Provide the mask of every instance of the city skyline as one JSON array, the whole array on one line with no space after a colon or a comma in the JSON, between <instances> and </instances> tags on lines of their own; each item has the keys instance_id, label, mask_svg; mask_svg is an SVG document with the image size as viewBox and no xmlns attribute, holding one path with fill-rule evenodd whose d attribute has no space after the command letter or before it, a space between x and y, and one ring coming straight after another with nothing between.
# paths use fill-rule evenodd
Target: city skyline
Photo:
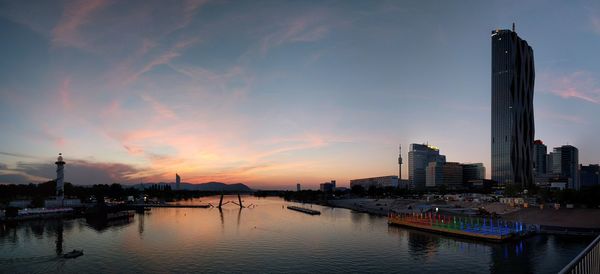
<instances>
[{"instance_id":1,"label":"city skyline","mask_svg":"<svg viewBox=\"0 0 600 274\"><path fill-rule=\"evenodd\" d=\"M0 46L3 64L0 68L0 143L0 183L29 183L54 178L53 158L61 151L67 163L65 181L80 184L172 181L176 172L188 182L243 182L254 188L293 188L297 182L304 188L316 188L320 183L335 180L343 185L351 179L398 174L397 147L428 142L439 147L451 162L484 163L490 179L490 67L490 30L509 29L514 21L517 33L534 48L536 73L534 109L536 139L542 139L549 149L570 143L579 149L579 164L598 164L600 152L596 139L600 132L596 117L600 117L600 64L593 57L600 43L600 4L588 1L574 3L546 2L421 2L287 2L229 3L205 1L162 3L97 1L83 2L0 2L0 31L10 39ZM403 180L408 178L408 165L402 165Z\"/></svg>"}]
</instances>

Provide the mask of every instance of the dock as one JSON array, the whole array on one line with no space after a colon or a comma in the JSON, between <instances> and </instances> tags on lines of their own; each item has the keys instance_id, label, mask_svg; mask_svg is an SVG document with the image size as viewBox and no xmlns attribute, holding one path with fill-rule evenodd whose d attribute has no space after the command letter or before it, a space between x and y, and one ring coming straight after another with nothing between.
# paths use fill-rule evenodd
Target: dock
<instances>
[{"instance_id":1,"label":"dock","mask_svg":"<svg viewBox=\"0 0 600 274\"><path fill-rule=\"evenodd\" d=\"M388 224L395 225L441 234L496 242L500 242L516 238L527 235L526 227L524 224L516 222L511 223L503 222L489 218L480 219L476 218L449 216L445 216L433 213L410 213L406 214L390 214L388 217Z\"/></svg>"},{"instance_id":2,"label":"dock","mask_svg":"<svg viewBox=\"0 0 600 274\"><path fill-rule=\"evenodd\" d=\"M287 206L288 209L301 212L304 213L312 215L320 215L321 213L320 211L309 209L301 207L295 206Z\"/></svg>"}]
</instances>

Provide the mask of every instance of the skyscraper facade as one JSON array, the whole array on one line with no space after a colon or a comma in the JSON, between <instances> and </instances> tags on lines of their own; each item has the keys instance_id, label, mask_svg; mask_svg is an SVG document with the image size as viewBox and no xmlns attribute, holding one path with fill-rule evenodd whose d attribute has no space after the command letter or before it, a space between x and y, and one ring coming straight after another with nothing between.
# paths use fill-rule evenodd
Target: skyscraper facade
<instances>
[{"instance_id":1,"label":"skyscraper facade","mask_svg":"<svg viewBox=\"0 0 600 274\"><path fill-rule=\"evenodd\" d=\"M542 176L547 174L547 170L546 169L547 165L546 161L547 153L547 146L540 140L535 140L534 143L534 175L537 176Z\"/></svg>"},{"instance_id":2,"label":"skyscraper facade","mask_svg":"<svg viewBox=\"0 0 600 274\"><path fill-rule=\"evenodd\" d=\"M525 188L533 183L533 152L534 126L533 107L534 81L535 77L533 51L526 41L521 39L516 33L513 26L513 30L493 30L491 36L492 52L491 91L492 95L491 106L492 111L491 120L491 151L492 179L502 185L517 185Z\"/></svg>"},{"instance_id":3,"label":"skyscraper facade","mask_svg":"<svg viewBox=\"0 0 600 274\"><path fill-rule=\"evenodd\" d=\"M446 159L444 155L440 155L439 150L437 147L432 146L424 144L410 144L410 150L408 154L409 160L409 188L419 190L425 189L426 183L426 168L430 162L434 162L445 163Z\"/></svg>"}]
</instances>

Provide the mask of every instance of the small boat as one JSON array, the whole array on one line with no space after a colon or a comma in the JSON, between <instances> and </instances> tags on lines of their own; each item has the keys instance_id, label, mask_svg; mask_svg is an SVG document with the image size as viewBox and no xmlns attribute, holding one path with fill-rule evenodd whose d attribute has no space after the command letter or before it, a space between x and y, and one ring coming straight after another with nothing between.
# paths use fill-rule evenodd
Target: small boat
<instances>
[{"instance_id":1,"label":"small boat","mask_svg":"<svg viewBox=\"0 0 600 274\"><path fill-rule=\"evenodd\" d=\"M63 255L63 258L76 258L83 255L83 250L78 250L74 249L74 250Z\"/></svg>"}]
</instances>

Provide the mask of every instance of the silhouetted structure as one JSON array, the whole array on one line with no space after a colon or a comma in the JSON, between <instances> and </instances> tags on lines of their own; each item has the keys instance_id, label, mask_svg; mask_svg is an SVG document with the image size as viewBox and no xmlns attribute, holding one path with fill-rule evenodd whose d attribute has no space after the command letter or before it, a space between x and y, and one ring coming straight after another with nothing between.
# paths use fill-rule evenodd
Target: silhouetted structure
<instances>
[{"instance_id":1,"label":"silhouetted structure","mask_svg":"<svg viewBox=\"0 0 600 274\"><path fill-rule=\"evenodd\" d=\"M534 85L535 76L533 51L526 41L521 39L514 30L495 30L491 32L492 51L491 90L492 97L491 106L492 111L491 120L491 149L492 179L503 185L517 185L525 188L533 183L533 165L534 117L533 107Z\"/></svg>"}]
</instances>

